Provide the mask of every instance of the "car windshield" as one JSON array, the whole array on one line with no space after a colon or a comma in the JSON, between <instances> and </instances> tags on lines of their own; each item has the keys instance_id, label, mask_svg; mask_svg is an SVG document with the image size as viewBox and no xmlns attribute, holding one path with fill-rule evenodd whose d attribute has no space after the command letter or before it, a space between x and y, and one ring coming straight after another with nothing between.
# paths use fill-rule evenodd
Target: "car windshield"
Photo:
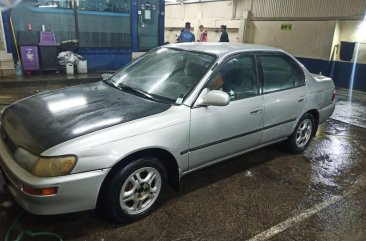
<instances>
[{"instance_id":1,"label":"car windshield","mask_svg":"<svg viewBox=\"0 0 366 241\"><path fill-rule=\"evenodd\" d=\"M208 54L165 48L159 48L149 52L125 68L115 74L110 80L115 86L123 89L125 87L145 93L158 99L164 99L172 103L181 104L183 100L191 91L207 71L214 62L216 58L215 56Z\"/></svg>"}]
</instances>

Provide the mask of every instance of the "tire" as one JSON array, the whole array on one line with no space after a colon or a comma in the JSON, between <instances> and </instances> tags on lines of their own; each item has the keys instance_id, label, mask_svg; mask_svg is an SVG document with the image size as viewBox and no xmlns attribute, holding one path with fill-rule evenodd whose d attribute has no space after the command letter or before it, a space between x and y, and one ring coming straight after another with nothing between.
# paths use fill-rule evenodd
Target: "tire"
<instances>
[{"instance_id":1,"label":"tire","mask_svg":"<svg viewBox=\"0 0 366 241\"><path fill-rule=\"evenodd\" d=\"M141 158L131 163L112 174L111 178L103 185L104 189L101 193L102 196L100 205L105 215L106 215L114 221L120 223L130 223L141 219L148 215L156 206L166 188L166 173L163 165L156 158ZM123 199L122 195L126 196Z\"/></svg>"},{"instance_id":2,"label":"tire","mask_svg":"<svg viewBox=\"0 0 366 241\"><path fill-rule=\"evenodd\" d=\"M297 154L302 152L307 148L311 141L315 131L316 130L314 116L309 113L305 113L299 121L294 131L288 139L287 142L289 151L292 153Z\"/></svg>"}]
</instances>

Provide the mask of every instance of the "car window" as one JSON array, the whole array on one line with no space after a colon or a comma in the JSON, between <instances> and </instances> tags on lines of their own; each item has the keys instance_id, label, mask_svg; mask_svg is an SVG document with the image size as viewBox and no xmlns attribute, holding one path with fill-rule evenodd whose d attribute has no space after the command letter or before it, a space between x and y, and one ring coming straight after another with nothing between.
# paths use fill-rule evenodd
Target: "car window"
<instances>
[{"instance_id":1,"label":"car window","mask_svg":"<svg viewBox=\"0 0 366 241\"><path fill-rule=\"evenodd\" d=\"M156 97L164 98L174 103L178 103L179 99L185 98L196 85L214 62L216 58L215 56L203 53L194 52L165 48L158 48L147 53L142 57L117 73L111 79L116 86L128 86L140 90Z\"/></svg>"},{"instance_id":2,"label":"car window","mask_svg":"<svg viewBox=\"0 0 366 241\"><path fill-rule=\"evenodd\" d=\"M293 73L294 83L295 87L302 86L306 85L305 84L305 76L303 71L293 60L292 63L293 69Z\"/></svg>"},{"instance_id":3,"label":"car window","mask_svg":"<svg viewBox=\"0 0 366 241\"><path fill-rule=\"evenodd\" d=\"M254 56L246 55L232 58L227 62L216 72L211 80L208 85L209 89L223 90L229 94L231 100L241 99L253 96L258 94L258 89L256 69L256 65Z\"/></svg>"},{"instance_id":4,"label":"car window","mask_svg":"<svg viewBox=\"0 0 366 241\"><path fill-rule=\"evenodd\" d=\"M282 90L304 85L304 75L301 69L289 57L280 55L269 55L267 56L259 56L261 63L263 74L263 92L266 93L274 91Z\"/></svg>"}]
</instances>

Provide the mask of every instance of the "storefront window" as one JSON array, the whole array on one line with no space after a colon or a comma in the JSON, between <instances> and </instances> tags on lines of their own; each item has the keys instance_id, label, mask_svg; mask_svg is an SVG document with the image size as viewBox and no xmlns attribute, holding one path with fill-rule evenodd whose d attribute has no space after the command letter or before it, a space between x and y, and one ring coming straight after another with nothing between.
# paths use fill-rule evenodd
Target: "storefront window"
<instances>
[{"instance_id":1,"label":"storefront window","mask_svg":"<svg viewBox=\"0 0 366 241\"><path fill-rule=\"evenodd\" d=\"M131 48L131 14L130 16L131 8L131 1L123 0L80 0L79 4L78 13L80 47L108 47Z\"/></svg>"},{"instance_id":2,"label":"storefront window","mask_svg":"<svg viewBox=\"0 0 366 241\"><path fill-rule=\"evenodd\" d=\"M131 0L76 0L77 11L74 11L74 1L70 0L46 0L32 1L26 0L13 9L12 14L12 18L15 30L18 35L20 31L26 31L31 28L33 32L41 31L43 24L46 30L54 32L58 43L62 41L74 39L79 39L79 47L120 48L131 48Z\"/></svg>"},{"instance_id":3,"label":"storefront window","mask_svg":"<svg viewBox=\"0 0 366 241\"><path fill-rule=\"evenodd\" d=\"M67 8L65 1L45 1L43 0L38 2L25 0L12 10L12 19L14 26L15 31L18 36L20 31L27 31L30 29L35 32L42 31L42 25L44 25L47 31L54 31L57 42L60 43L61 41L75 39L76 36L75 31L75 26L74 13L73 9Z\"/></svg>"}]
</instances>

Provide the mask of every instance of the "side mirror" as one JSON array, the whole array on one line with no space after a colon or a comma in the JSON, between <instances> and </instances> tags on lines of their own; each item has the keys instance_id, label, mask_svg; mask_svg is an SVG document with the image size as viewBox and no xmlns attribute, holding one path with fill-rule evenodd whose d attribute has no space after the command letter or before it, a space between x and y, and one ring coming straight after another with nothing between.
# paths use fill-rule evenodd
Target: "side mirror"
<instances>
[{"instance_id":1,"label":"side mirror","mask_svg":"<svg viewBox=\"0 0 366 241\"><path fill-rule=\"evenodd\" d=\"M225 106L229 104L230 100L230 99L229 95L225 92L217 90L213 90L211 91L199 98L196 105L203 106L210 106L208 105L217 106Z\"/></svg>"},{"instance_id":2,"label":"side mirror","mask_svg":"<svg viewBox=\"0 0 366 241\"><path fill-rule=\"evenodd\" d=\"M110 78L113 74L108 73L104 73L101 75L103 80L106 80Z\"/></svg>"}]
</instances>

